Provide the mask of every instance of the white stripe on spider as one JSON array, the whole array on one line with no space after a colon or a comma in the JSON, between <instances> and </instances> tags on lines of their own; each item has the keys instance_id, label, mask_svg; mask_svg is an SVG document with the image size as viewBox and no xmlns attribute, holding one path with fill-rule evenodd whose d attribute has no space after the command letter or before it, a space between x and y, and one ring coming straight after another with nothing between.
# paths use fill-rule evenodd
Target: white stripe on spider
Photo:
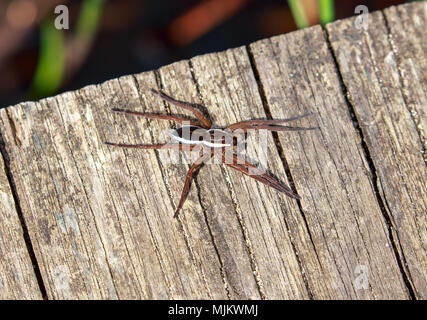
<instances>
[{"instance_id":1,"label":"white stripe on spider","mask_svg":"<svg viewBox=\"0 0 427 320\"><path fill-rule=\"evenodd\" d=\"M202 144L209 147L217 148L226 147L230 147L233 143L221 143L215 141L221 141L226 137L226 141L232 138L231 134L223 130L214 128L207 130L203 128L196 126L189 125L181 127L168 133L171 138L183 144L192 145L197 145Z\"/></svg>"}]
</instances>

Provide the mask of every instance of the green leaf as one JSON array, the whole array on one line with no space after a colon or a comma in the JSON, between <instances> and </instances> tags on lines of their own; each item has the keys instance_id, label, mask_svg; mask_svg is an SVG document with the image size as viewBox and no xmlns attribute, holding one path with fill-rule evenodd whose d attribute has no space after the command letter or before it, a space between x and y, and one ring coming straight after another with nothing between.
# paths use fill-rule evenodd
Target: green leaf
<instances>
[{"instance_id":1,"label":"green leaf","mask_svg":"<svg viewBox=\"0 0 427 320\"><path fill-rule=\"evenodd\" d=\"M296 24L299 29L304 28L308 26L308 21L303 8L301 4L298 0L288 0L288 4L290 8Z\"/></svg>"},{"instance_id":2,"label":"green leaf","mask_svg":"<svg viewBox=\"0 0 427 320\"><path fill-rule=\"evenodd\" d=\"M320 22L321 20L322 25L324 25L327 23L331 22L335 19L334 12L334 1L332 0L319 0Z\"/></svg>"},{"instance_id":3,"label":"green leaf","mask_svg":"<svg viewBox=\"0 0 427 320\"><path fill-rule=\"evenodd\" d=\"M82 5L79 17L77 22L75 34L76 37L81 37L83 36L87 38L92 38L96 32L101 14L103 2L103 0L85 0Z\"/></svg>"},{"instance_id":4,"label":"green leaf","mask_svg":"<svg viewBox=\"0 0 427 320\"><path fill-rule=\"evenodd\" d=\"M40 37L41 39L39 57L38 63L30 91L30 97L33 99L37 99L54 94L60 87L64 74L65 50L65 43L63 31L55 28L54 23L54 18L46 19L41 25L40 30Z\"/></svg>"}]
</instances>

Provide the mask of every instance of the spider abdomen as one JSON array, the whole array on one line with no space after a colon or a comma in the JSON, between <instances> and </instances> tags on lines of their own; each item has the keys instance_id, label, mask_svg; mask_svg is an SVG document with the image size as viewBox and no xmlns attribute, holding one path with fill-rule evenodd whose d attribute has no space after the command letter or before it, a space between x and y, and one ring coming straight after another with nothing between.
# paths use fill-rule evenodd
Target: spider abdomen
<instances>
[{"instance_id":1,"label":"spider abdomen","mask_svg":"<svg viewBox=\"0 0 427 320\"><path fill-rule=\"evenodd\" d=\"M207 130L203 128L196 126L192 125L188 125L176 129L172 131L169 135L175 140L183 144L191 145L195 145L200 144L213 148L228 147L232 145L232 136L230 132L225 131L221 129L215 128Z\"/></svg>"}]
</instances>

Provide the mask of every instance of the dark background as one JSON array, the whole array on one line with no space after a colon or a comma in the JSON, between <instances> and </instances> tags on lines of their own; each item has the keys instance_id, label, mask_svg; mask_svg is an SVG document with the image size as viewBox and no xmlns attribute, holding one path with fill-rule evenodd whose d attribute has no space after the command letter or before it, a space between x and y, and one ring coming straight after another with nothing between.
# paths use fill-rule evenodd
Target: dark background
<instances>
[{"instance_id":1,"label":"dark background","mask_svg":"<svg viewBox=\"0 0 427 320\"><path fill-rule=\"evenodd\" d=\"M37 99L64 91L77 89L89 84L97 83L126 74L135 73L153 69L166 64L200 54L222 50L248 44L257 40L298 29L286 0L113 0L106 1L96 0L66 1L50 0L0 0L0 108L23 101ZM49 82L54 76L48 77L45 82L35 79L37 67L40 63L42 38L41 25L54 19L53 11L57 4L65 4L69 8L70 20L70 30L62 30L65 50L62 75L59 85L53 87ZM354 15L354 8L360 4L366 5L370 12L405 2L406 1L340 1L334 0L335 20ZM84 2L98 5L99 19L94 25L94 34L76 33ZM315 0L301 0L305 12L310 25L319 24L318 7ZM54 52L49 61L55 61L61 55Z\"/></svg>"}]
</instances>

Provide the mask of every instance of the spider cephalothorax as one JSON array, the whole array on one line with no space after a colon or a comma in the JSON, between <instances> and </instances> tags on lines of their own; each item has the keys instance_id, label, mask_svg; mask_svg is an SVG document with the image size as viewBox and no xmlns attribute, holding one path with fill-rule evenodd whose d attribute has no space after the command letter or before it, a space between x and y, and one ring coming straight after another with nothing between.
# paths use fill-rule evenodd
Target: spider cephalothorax
<instances>
[{"instance_id":1,"label":"spider cephalothorax","mask_svg":"<svg viewBox=\"0 0 427 320\"><path fill-rule=\"evenodd\" d=\"M188 171L179 203L176 209L174 217L176 217L183 205L188 193L193 173L204 163L211 158L220 156L220 161L228 166L237 170L295 199L300 199L300 197L278 179L251 163L242 158L236 150L238 145L238 136L245 135L247 131L252 130L287 131L296 131L317 129L317 127L306 128L277 125L279 123L287 122L305 117L312 113L309 113L304 115L286 119L258 120L248 120L235 123L223 128L219 128L213 127L212 123L194 104L178 101L161 92L151 89L152 92L168 102L192 112L196 119L190 119L180 116L144 113L115 108L111 110L115 111L155 119L163 119L176 121L186 124L172 131L170 136L177 143L159 144L122 144L107 142L105 143L109 145L128 148L153 149L175 149L183 151L187 151L198 150L201 154Z\"/></svg>"}]
</instances>

